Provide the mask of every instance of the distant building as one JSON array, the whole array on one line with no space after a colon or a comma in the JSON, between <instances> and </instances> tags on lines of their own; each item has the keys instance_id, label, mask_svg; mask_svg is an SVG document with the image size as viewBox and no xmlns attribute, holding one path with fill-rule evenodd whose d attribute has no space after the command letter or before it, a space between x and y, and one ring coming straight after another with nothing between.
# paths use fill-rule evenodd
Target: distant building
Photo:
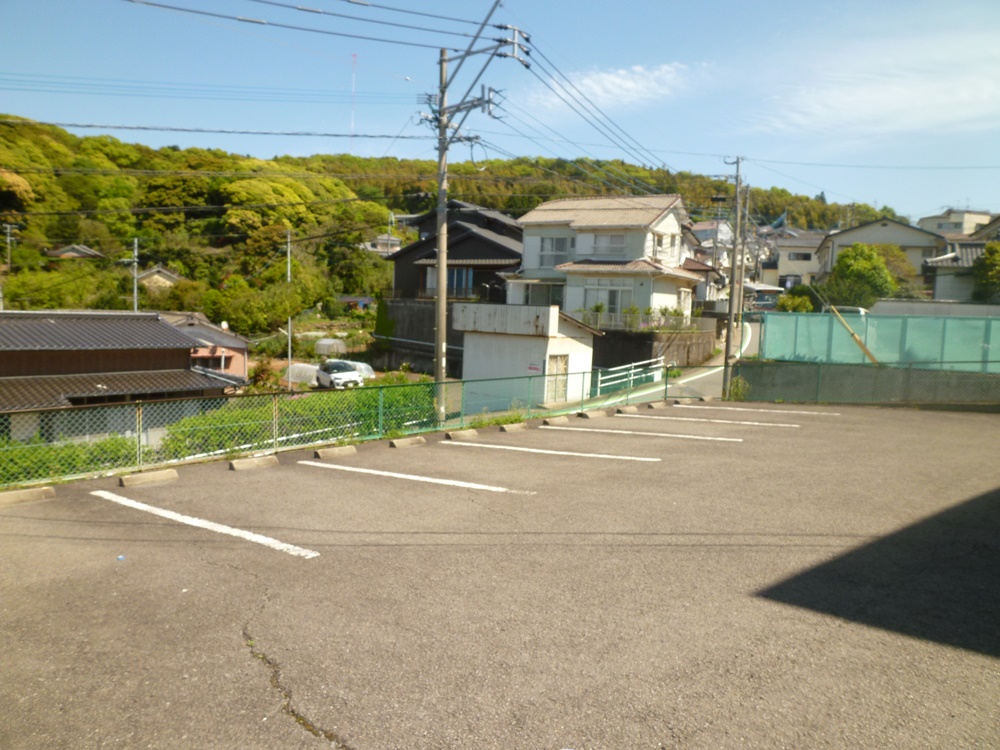
<instances>
[{"instance_id":1,"label":"distant building","mask_svg":"<svg viewBox=\"0 0 1000 750\"><path fill-rule=\"evenodd\" d=\"M917 226L922 229L940 234L957 234L968 235L974 232L979 228L994 219L996 215L985 211L978 211L950 208L939 215L924 217L917 221Z\"/></svg>"},{"instance_id":2,"label":"distant building","mask_svg":"<svg viewBox=\"0 0 1000 750\"><path fill-rule=\"evenodd\" d=\"M153 267L144 271L137 276L137 281L150 291L153 292L168 290L181 281L187 280L182 276L159 264Z\"/></svg>"},{"instance_id":3,"label":"distant building","mask_svg":"<svg viewBox=\"0 0 1000 750\"><path fill-rule=\"evenodd\" d=\"M73 244L59 248L44 250L44 255L50 258L57 259L83 259L104 258L105 256L98 251L81 244Z\"/></svg>"}]
</instances>

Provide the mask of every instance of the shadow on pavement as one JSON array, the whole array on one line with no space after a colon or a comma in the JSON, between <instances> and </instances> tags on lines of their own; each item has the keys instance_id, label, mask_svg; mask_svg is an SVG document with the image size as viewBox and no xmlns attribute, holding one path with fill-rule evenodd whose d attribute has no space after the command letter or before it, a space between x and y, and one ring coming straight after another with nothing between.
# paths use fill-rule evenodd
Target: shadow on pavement
<instances>
[{"instance_id":1,"label":"shadow on pavement","mask_svg":"<svg viewBox=\"0 0 1000 750\"><path fill-rule=\"evenodd\" d=\"M1000 658L1000 490L995 490L938 514L759 592L764 598L829 614L840 618Z\"/></svg>"}]
</instances>

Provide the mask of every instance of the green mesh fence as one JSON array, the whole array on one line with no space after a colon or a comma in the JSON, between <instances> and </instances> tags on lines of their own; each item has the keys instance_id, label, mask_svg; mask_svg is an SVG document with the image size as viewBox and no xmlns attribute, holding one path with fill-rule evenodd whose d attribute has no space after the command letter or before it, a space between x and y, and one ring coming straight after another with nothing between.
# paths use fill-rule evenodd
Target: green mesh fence
<instances>
[{"instance_id":1,"label":"green mesh fence","mask_svg":"<svg viewBox=\"0 0 1000 750\"><path fill-rule=\"evenodd\" d=\"M1000 319L977 317L887 316L844 314L843 318L880 363L1000 374ZM867 362L866 356L852 339L849 333L833 314L767 313L762 316L760 357L767 360L810 362L837 364L862 364ZM992 354L994 344L999 350Z\"/></svg>"},{"instance_id":2,"label":"green mesh fence","mask_svg":"<svg viewBox=\"0 0 1000 750\"><path fill-rule=\"evenodd\" d=\"M657 368L637 368L626 386L614 392L594 395L595 373L543 375L503 379L375 386L342 391L317 391L102 405L0 414L0 487L153 467L176 463L313 445L366 440L457 427L465 427L661 399L666 395L666 372Z\"/></svg>"},{"instance_id":3,"label":"green mesh fence","mask_svg":"<svg viewBox=\"0 0 1000 750\"><path fill-rule=\"evenodd\" d=\"M738 400L813 403L890 404L1000 404L1000 376L996 362L985 363L988 367L976 372L968 371L965 366L972 363L952 362L937 363L942 367L929 368L918 363L893 366L865 364L841 364L749 361L737 363L733 369L732 397Z\"/></svg>"}]
</instances>

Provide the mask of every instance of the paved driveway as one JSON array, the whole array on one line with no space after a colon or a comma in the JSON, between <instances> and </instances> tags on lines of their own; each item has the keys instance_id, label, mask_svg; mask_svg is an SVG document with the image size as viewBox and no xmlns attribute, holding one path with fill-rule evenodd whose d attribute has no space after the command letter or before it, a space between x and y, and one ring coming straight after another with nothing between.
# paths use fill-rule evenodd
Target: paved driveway
<instances>
[{"instance_id":1,"label":"paved driveway","mask_svg":"<svg viewBox=\"0 0 1000 750\"><path fill-rule=\"evenodd\" d=\"M234 472L219 462L182 467L175 482L125 489L110 478L59 486L55 499L0 508L0 634L5 645L0 693L0 748L553 748L767 748L796 747L991 748L1000 745L1000 566L999 421L995 416L874 409L715 404L647 410L505 433L485 429L470 443L429 437L427 446L391 449L385 442L360 446L356 455L321 460L304 451L280 454L278 467Z\"/></svg>"}]
</instances>

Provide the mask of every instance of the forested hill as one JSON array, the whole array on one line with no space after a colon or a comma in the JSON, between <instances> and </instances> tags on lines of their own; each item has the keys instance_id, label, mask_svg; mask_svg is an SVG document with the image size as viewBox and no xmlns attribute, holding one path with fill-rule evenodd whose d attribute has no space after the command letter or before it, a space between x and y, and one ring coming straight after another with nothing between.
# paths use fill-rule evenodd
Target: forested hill
<instances>
[{"instance_id":1,"label":"forested hill","mask_svg":"<svg viewBox=\"0 0 1000 750\"><path fill-rule=\"evenodd\" d=\"M386 270L353 253L360 243L388 230L392 213L414 214L432 208L436 200L436 162L334 155L257 159L213 149L167 147L156 149L107 136L77 137L60 128L0 114L0 223L11 226L14 272L3 283L8 308L131 306L130 262L134 240L138 240L140 270L159 263L190 280L165 299L139 300L159 307L197 309L226 318L244 330L261 330L297 307L308 307L342 292L374 291L388 279ZM656 192L681 194L694 220L714 217L725 203L711 198L734 195L732 182L683 172L675 173L623 163L521 158L450 164L450 197L520 215L542 202L564 196ZM894 212L863 205L843 206L777 189L751 189L750 212L755 223L770 223L786 211L789 225L827 229L847 221L856 223ZM105 264L92 264L75 276L46 257L43 250L81 243L104 254ZM229 307L249 306L255 292L268 291L266 321L259 310L246 310L243 321ZM285 277L284 251L289 240L294 245L295 283L276 292ZM219 293L234 297L223 305Z\"/></svg>"},{"instance_id":2,"label":"forested hill","mask_svg":"<svg viewBox=\"0 0 1000 750\"><path fill-rule=\"evenodd\" d=\"M157 149L122 142L110 136L77 137L59 128L0 114L0 212L5 223L19 224L22 241L56 245L75 241L98 244L173 233L208 239L216 246L236 244L263 227L280 224L302 233L340 223L340 228L377 233L387 227L388 213L416 213L434 206L436 162L334 155L256 159L217 150L169 147ZM721 204L710 199L734 194L731 181L614 162L533 158L450 164L450 197L519 215L544 201L566 196L635 192L679 193L695 219L713 217ZM750 211L757 223L769 223L787 211L788 224L802 228L829 229L848 221L855 223L896 213L888 208L827 203L822 195L812 199L777 188L766 190L751 188Z\"/></svg>"}]
</instances>

